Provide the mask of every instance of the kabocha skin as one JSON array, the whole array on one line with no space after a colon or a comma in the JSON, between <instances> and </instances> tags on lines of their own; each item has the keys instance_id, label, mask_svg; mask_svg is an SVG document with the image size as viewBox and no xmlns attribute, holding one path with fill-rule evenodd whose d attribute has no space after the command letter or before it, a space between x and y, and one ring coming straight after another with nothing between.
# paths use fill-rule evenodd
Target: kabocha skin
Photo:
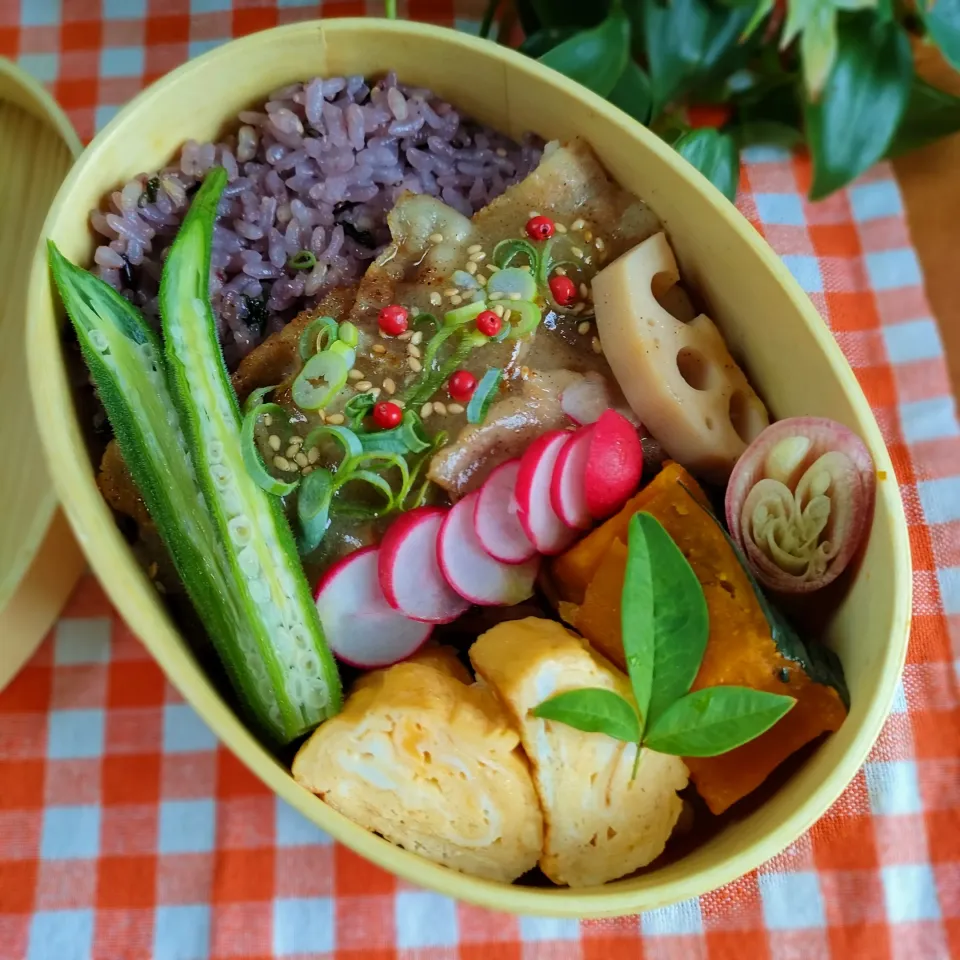
<instances>
[{"instance_id":1,"label":"kabocha skin","mask_svg":"<svg viewBox=\"0 0 960 960\"><path fill-rule=\"evenodd\" d=\"M222 355L208 293L211 246L218 202L228 178L224 168L211 169L195 198L167 258L161 280L160 305L171 388L185 426L192 460L220 539L227 551L234 591L256 637L260 676L258 686L264 700L274 699L265 709L271 730L278 739L288 743L341 709L341 689L336 667L328 649L288 523L277 499L261 489L245 467L241 444L241 414Z\"/></svg>"}]
</instances>

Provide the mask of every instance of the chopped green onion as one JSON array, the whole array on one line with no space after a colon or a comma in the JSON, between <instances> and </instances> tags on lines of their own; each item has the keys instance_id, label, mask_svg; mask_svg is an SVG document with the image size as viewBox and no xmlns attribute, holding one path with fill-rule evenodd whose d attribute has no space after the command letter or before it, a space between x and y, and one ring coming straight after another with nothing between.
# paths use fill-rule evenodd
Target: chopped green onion
<instances>
[{"instance_id":1,"label":"chopped green onion","mask_svg":"<svg viewBox=\"0 0 960 960\"><path fill-rule=\"evenodd\" d=\"M428 325L432 325L434 328L439 329L440 323L436 316L430 313L420 313L413 320L413 328L416 330L421 330Z\"/></svg>"},{"instance_id":2,"label":"chopped green onion","mask_svg":"<svg viewBox=\"0 0 960 960\"><path fill-rule=\"evenodd\" d=\"M509 306L510 311L518 313L520 317L520 323L511 330L511 339L520 339L533 333L539 325L542 319L541 309L535 304L528 301L510 301Z\"/></svg>"},{"instance_id":3,"label":"chopped green onion","mask_svg":"<svg viewBox=\"0 0 960 960\"><path fill-rule=\"evenodd\" d=\"M302 360L306 361L316 353L320 352L337 339L338 323L330 316L323 316L312 319L300 336L299 343L299 354Z\"/></svg>"},{"instance_id":4,"label":"chopped green onion","mask_svg":"<svg viewBox=\"0 0 960 960\"><path fill-rule=\"evenodd\" d=\"M508 338L512 331L512 324L508 321L504 321L500 329L496 335L490 338L492 340L496 342L501 342Z\"/></svg>"},{"instance_id":5,"label":"chopped green onion","mask_svg":"<svg viewBox=\"0 0 960 960\"><path fill-rule=\"evenodd\" d=\"M245 401L243 408L243 413L245 414L262 404L264 397L277 387L275 384L270 386L265 386L254 389L248 396ZM283 416L287 416L286 411Z\"/></svg>"},{"instance_id":6,"label":"chopped green onion","mask_svg":"<svg viewBox=\"0 0 960 960\"><path fill-rule=\"evenodd\" d=\"M280 416L286 416L286 412L278 404L264 404L246 411L241 428L241 449L244 465L250 475L260 488L275 496L284 496L290 494L297 488L299 481L285 482L274 477L266 467L257 446L255 436L255 427L260 417L268 413L272 415L278 412Z\"/></svg>"},{"instance_id":7,"label":"chopped green onion","mask_svg":"<svg viewBox=\"0 0 960 960\"><path fill-rule=\"evenodd\" d=\"M211 168L195 197L165 261L160 289L160 308L173 393L186 425L187 445L221 544L227 556L232 574L230 586L255 638L255 648L242 654L250 669L257 670L257 698L252 707L267 720L273 735L284 743L296 739L341 709L341 684L298 556L291 530L277 498L268 496L246 471L242 453L240 413L223 359L209 297L210 259L217 208L228 176L222 167Z\"/></svg>"},{"instance_id":8,"label":"chopped green onion","mask_svg":"<svg viewBox=\"0 0 960 960\"><path fill-rule=\"evenodd\" d=\"M291 394L294 403L302 410L315 410L324 408L339 392L345 385L350 367L342 356L331 348L313 356L307 361L293 383ZM323 380L326 385L322 388L313 385L315 380Z\"/></svg>"},{"instance_id":9,"label":"chopped green onion","mask_svg":"<svg viewBox=\"0 0 960 960\"><path fill-rule=\"evenodd\" d=\"M460 326L473 320L488 307L485 301L481 300L479 301L465 304L454 309L444 314L444 323L446 327L455 326Z\"/></svg>"},{"instance_id":10,"label":"chopped green onion","mask_svg":"<svg viewBox=\"0 0 960 960\"><path fill-rule=\"evenodd\" d=\"M293 255L288 259L287 264L290 268L298 270L310 270L317 265L316 255L311 251L303 249Z\"/></svg>"},{"instance_id":11,"label":"chopped green onion","mask_svg":"<svg viewBox=\"0 0 960 960\"><path fill-rule=\"evenodd\" d=\"M339 324L338 333L339 339L345 344L350 347L356 348L359 342L359 332L357 327L352 322L344 321Z\"/></svg>"},{"instance_id":12,"label":"chopped green onion","mask_svg":"<svg viewBox=\"0 0 960 960\"><path fill-rule=\"evenodd\" d=\"M485 418L496 393L502 376L502 370L498 368L488 368L478 384L468 404L466 414L469 423L481 423Z\"/></svg>"},{"instance_id":13,"label":"chopped green onion","mask_svg":"<svg viewBox=\"0 0 960 960\"><path fill-rule=\"evenodd\" d=\"M477 347L489 342L489 338L477 331L461 335L461 340L453 354L438 368L430 371L422 378L413 385L413 391L408 400L410 406L415 407L429 399L451 375L454 371L460 367L472 351ZM448 330L440 332L434 340L440 339ZM448 328L450 333L463 328ZM427 352L433 344L432 340Z\"/></svg>"},{"instance_id":14,"label":"chopped green onion","mask_svg":"<svg viewBox=\"0 0 960 960\"><path fill-rule=\"evenodd\" d=\"M360 440L354 431L343 426L327 424L316 428L310 432L303 444L303 448L308 450L319 445L325 437L332 437L343 448L343 456L341 463L361 455L363 450Z\"/></svg>"},{"instance_id":15,"label":"chopped green onion","mask_svg":"<svg viewBox=\"0 0 960 960\"><path fill-rule=\"evenodd\" d=\"M363 421L371 412L376 403L376 399L371 393L355 394L345 405L343 412L349 421L352 429L361 433L363 429Z\"/></svg>"},{"instance_id":16,"label":"chopped green onion","mask_svg":"<svg viewBox=\"0 0 960 960\"><path fill-rule=\"evenodd\" d=\"M505 268L491 276L487 285L487 294L491 297L495 294L516 299L531 301L537 294L537 285L532 273L518 268Z\"/></svg>"},{"instance_id":17,"label":"chopped green onion","mask_svg":"<svg viewBox=\"0 0 960 960\"><path fill-rule=\"evenodd\" d=\"M430 447L430 442L427 438L419 415L412 410L406 410L403 415L401 422L397 427L387 430L362 434L360 441L365 451L383 451L402 454L409 453L419 453Z\"/></svg>"},{"instance_id":18,"label":"chopped green onion","mask_svg":"<svg viewBox=\"0 0 960 960\"><path fill-rule=\"evenodd\" d=\"M341 358L345 364L348 370L353 368L356 361L356 349L343 340L336 340L328 347L326 351Z\"/></svg>"},{"instance_id":19,"label":"chopped green onion","mask_svg":"<svg viewBox=\"0 0 960 960\"><path fill-rule=\"evenodd\" d=\"M519 238L501 240L495 247L492 256L493 261L501 270L510 267L518 256L526 257L532 272L537 273L540 256L537 250L529 241Z\"/></svg>"},{"instance_id":20,"label":"chopped green onion","mask_svg":"<svg viewBox=\"0 0 960 960\"><path fill-rule=\"evenodd\" d=\"M459 269L454 271L451 277L452 283L463 291L475 291L480 288L475 276Z\"/></svg>"},{"instance_id":21,"label":"chopped green onion","mask_svg":"<svg viewBox=\"0 0 960 960\"><path fill-rule=\"evenodd\" d=\"M304 478L297 500L297 512L300 529L297 545L300 556L306 556L318 548L329 526L329 517L332 498L335 491L334 477L327 469L317 468Z\"/></svg>"},{"instance_id":22,"label":"chopped green onion","mask_svg":"<svg viewBox=\"0 0 960 960\"><path fill-rule=\"evenodd\" d=\"M424 353L422 364L424 370L429 372L433 367L440 349L448 339L458 332L458 328L454 326L442 328L427 344Z\"/></svg>"},{"instance_id":23,"label":"chopped green onion","mask_svg":"<svg viewBox=\"0 0 960 960\"><path fill-rule=\"evenodd\" d=\"M419 456L410 471L408 480L402 488L398 497L399 509L403 511L410 510L422 505L426 499L426 494L432 481L426 477L415 493L413 487L421 473L436 451L446 444L449 435L444 431L438 431L433 438L430 448Z\"/></svg>"},{"instance_id":24,"label":"chopped green onion","mask_svg":"<svg viewBox=\"0 0 960 960\"><path fill-rule=\"evenodd\" d=\"M388 482L380 475L371 471L362 469L349 472L341 478L337 478L335 484L338 491L356 481L365 482L380 492L384 497L384 503L375 509L374 516L379 516L392 511L395 505L394 491Z\"/></svg>"}]
</instances>

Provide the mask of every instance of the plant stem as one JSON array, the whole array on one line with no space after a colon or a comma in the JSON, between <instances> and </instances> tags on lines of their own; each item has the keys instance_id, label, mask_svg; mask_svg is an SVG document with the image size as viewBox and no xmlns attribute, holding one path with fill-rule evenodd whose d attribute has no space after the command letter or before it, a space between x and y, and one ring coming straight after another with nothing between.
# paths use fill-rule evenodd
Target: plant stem
<instances>
[{"instance_id":1,"label":"plant stem","mask_svg":"<svg viewBox=\"0 0 960 960\"><path fill-rule=\"evenodd\" d=\"M397 19L397 0L385 0L385 14L386 18L393 20Z\"/></svg>"},{"instance_id":2,"label":"plant stem","mask_svg":"<svg viewBox=\"0 0 960 960\"><path fill-rule=\"evenodd\" d=\"M479 33L480 38L488 38L489 36L495 14L500 4L500 0L489 0L486 10L484 14Z\"/></svg>"}]
</instances>

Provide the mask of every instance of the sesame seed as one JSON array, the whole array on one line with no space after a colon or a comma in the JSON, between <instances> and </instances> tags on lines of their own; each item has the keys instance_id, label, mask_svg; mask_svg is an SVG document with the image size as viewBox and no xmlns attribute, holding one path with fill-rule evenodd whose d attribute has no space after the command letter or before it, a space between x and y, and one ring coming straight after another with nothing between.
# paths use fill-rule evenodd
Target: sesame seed
<instances>
[{"instance_id":1,"label":"sesame seed","mask_svg":"<svg viewBox=\"0 0 960 960\"><path fill-rule=\"evenodd\" d=\"M563 234L567 234L568 228L563 223L557 222L555 224L555 229L558 233Z\"/></svg>"},{"instance_id":2,"label":"sesame seed","mask_svg":"<svg viewBox=\"0 0 960 960\"><path fill-rule=\"evenodd\" d=\"M458 287L453 287L447 289L443 291L443 295L448 298L459 295L460 292Z\"/></svg>"},{"instance_id":3,"label":"sesame seed","mask_svg":"<svg viewBox=\"0 0 960 960\"><path fill-rule=\"evenodd\" d=\"M361 370L354 368L356 369L351 369L348 375L351 380L362 380L364 376L363 372Z\"/></svg>"},{"instance_id":4,"label":"sesame seed","mask_svg":"<svg viewBox=\"0 0 960 960\"><path fill-rule=\"evenodd\" d=\"M578 325L577 330L580 335L585 335L590 332L591 327L591 323L588 321L583 321Z\"/></svg>"},{"instance_id":5,"label":"sesame seed","mask_svg":"<svg viewBox=\"0 0 960 960\"><path fill-rule=\"evenodd\" d=\"M295 435L290 438L289 444L299 447L303 445L304 439L301 435Z\"/></svg>"},{"instance_id":6,"label":"sesame seed","mask_svg":"<svg viewBox=\"0 0 960 960\"><path fill-rule=\"evenodd\" d=\"M486 269L491 273L499 272L500 268L493 263L487 265Z\"/></svg>"},{"instance_id":7,"label":"sesame seed","mask_svg":"<svg viewBox=\"0 0 960 960\"><path fill-rule=\"evenodd\" d=\"M458 293L450 297L450 303L455 306L459 306L463 302L463 298Z\"/></svg>"},{"instance_id":8,"label":"sesame seed","mask_svg":"<svg viewBox=\"0 0 960 960\"><path fill-rule=\"evenodd\" d=\"M393 379L389 378L385 378L382 385L384 392L389 395L393 395L396 390L396 385Z\"/></svg>"},{"instance_id":9,"label":"sesame seed","mask_svg":"<svg viewBox=\"0 0 960 960\"><path fill-rule=\"evenodd\" d=\"M466 272L471 275L475 275L477 273L478 267L477 263L473 261L468 261L465 266Z\"/></svg>"},{"instance_id":10,"label":"sesame seed","mask_svg":"<svg viewBox=\"0 0 960 960\"><path fill-rule=\"evenodd\" d=\"M502 157L507 157L507 150L501 147L497 148L495 152L497 156Z\"/></svg>"},{"instance_id":11,"label":"sesame seed","mask_svg":"<svg viewBox=\"0 0 960 960\"><path fill-rule=\"evenodd\" d=\"M447 405L447 412L451 415L458 415L464 413L464 407L459 404L454 403Z\"/></svg>"},{"instance_id":12,"label":"sesame seed","mask_svg":"<svg viewBox=\"0 0 960 960\"><path fill-rule=\"evenodd\" d=\"M518 301L522 299L522 294L518 292L512 292L508 294L508 299L512 301Z\"/></svg>"},{"instance_id":13,"label":"sesame seed","mask_svg":"<svg viewBox=\"0 0 960 960\"><path fill-rule=\"evenodd\" d=\"M493 309L494 313L499 317L503 319L505 312L505 308L503 304L497 304Z\"/></svg>"},{"instance_id":14,"label":"sesame seed","mask_svg":"<svg viewBox=\"0 0 960 960\"><path fill-rule=\"evenodd\" d=\"M476 277L477 283L482 287L486 286L488 281L486 277L482 274L478 274Z\"/></svg>"},{"instance_id":15,"label":"sesame seed","mask_svg":"<svg viewBox=\"0 0 960 960\"><path fill-rule=\"evenodd\" d=\"M433 412L442 415L447 415L447 408L445 404L439 401L433 401Z\"/></svg>"},{"instance_id":16,"label":"sesame seed","mask_svg":"<svg viewBox=\"0 0 960 960\"><path fill-rule=\"evenodd\" d=\"M412 340L413 332L408 330L403 333L399 335L397 339L404 341L408 341Z\"/></svg>"},{"instance_id":17,"label":"sesame seed","mask_svg":"<svg viewBox=\"0 0 960 960\"><path fill-rule=\"evenodd\" d=\"M606 248L602 237L598 236L595 240L595 246L598 251L602 251Z\"/></svg>"},{"instance_id":18,"label":"sesame seed","mask_svg":"<svg viewBox=\"0 0 960 960\"><path fill-rule=\"evenodd\" d=\"M326 419L326 422L332 425L339 425L344 423L345 419L343 414L336 413L336 414L329 415Z\"/></svg>"},{"instance_id":19,"label":"sesame seed","mask_svg":"<svg viewBox=\"0 0 960 960\"><path fill-rule=\"evenodd\" d=\"M411 357L419 358L421 357L421 353L418 347L410 343L407 347L407 355Z\"/></svg>"},{"instance_id":20,"label":"sesame seed","mask_svg":"<svg viewBox=\"0 0 960 960\"><path fill-rule=\"evenodd\" d=\"M402 409L405 407L405 401L402 401L404 400L398 398L393 401L395 405Z\"/></svg>"},{"instance_id":21,"label":"sesame seed","mask_svg":"<svg viewBox=\"0 0 960 960\"><path fill-rule=\"evenodd\" d=\"M420 415L422 418L426 418L430 416L433 411L433 405L430 401L423 404L420 410Z\"/></svg>"},{"instance_id":22,"label":"sesame seed","mask_svg":"<svg viewBox=\"0 0 960 960\"><path fill-rule=\"evenodd\" d=\"M316 447L312 447L309 451L307 455L308 463L312 464L317 462L319 458L319 449Z\"/></svg>"},{"instance_id":23,"label":"sesame seed","mask_svg":"<svg viewBox=\"0 0 960 960\"><path fill-rule=\"evenodd\" d=\"M326 422L326 413L324 409L318 409L315 414L321 422Z\"/></svg>"},{"instance_id":24,"label":"sesame seed","mask_svg":"<svg viewBox=\"0 0 960 960\"><path fill-rule=\"evenodd\" d=\"M577 231L582 230L586 225L584 220L578 218L572 223L571 228L572 230Z\"/></svg>"},{"instance_id":25,"label":"sesame seed","mask_svg":"<svg viewBox=\"0 0 960 960\"><path fill-rule=\"evenodd\" d=\"M574 305L572 309L572 313L577 314L581 313L585 309L585 305L583 302L579 302Z\"/></svg>"},{"instance_id":26,"label":"sesame seed","mask_svg":"<svg viewBox=\"0 0 960 960\"><path fill-rule=\"evenodd\" d=\"M420 315L421 311L419 307L414 305L409 308L409 315L411 318L415 318Z\"/></svg>"},{"instance_id":27,"label":"sesame seed","mask_svg":"<svg viewBox=\"0 0 960 960\"><path fill-rule=\"evenodd\" d=\"M279 471L288 472L295 470L295 467L285 458L281 456L276 456L273 460L273 464Z\"/></svg>"},{"instance_id":28,"label":"sesame seed","mask_svg":"<svg viewBox=\"0 0 960 960\"><path fill-rule=\"evenodd\" d=\"M381 391L381 387L374 387L370 392L371 396L375 399L379 398Z\"/></svg>"},{"instance_id":29,"label":"sesame seed","mask_svg":"<svg viewBox=\"0 0 960 960\"><path fill-rule=\"evenodd\" d=\"M429 299L431 304L437 306L442 303L442 298L440 294L436 292L431 292Z\"/></svg>"},{"instance_id":30,"label":"sesame seed","mask_svg":"<svg viewBox=\"0 0 960 960\"><path fill-rule=\"evenodd\" d=\"M528 211L528 215L531 219L532 218L540 216L539 212L535 210Z\"/></svg>"},{"instance_id":31,"label":"sesame seed","mask_svg":"<svg viewBox=\"0 0 960 960\"><path fill-rule=\"evenodd\" d=\"M273 419L270 414L266 414L263 418L263 424L268 427L272 425Z\"/></svg>"},{"instance_id":32,"label":"sesame seed","mask_svg":"<svg viewBox=\"0 0 960 960\"><path fill-rule=\"evenodd\" d=\"M521 270L529 273L532 272L532 268L530 264L525 264L520 267Z\"/></svg>"},{"instance_id":33,"label":"sesame seed","mask_svg":"<svg viewBox=\"0 0 960 960\"><path fill-rule=\"evenodd\" d=\"M467 247L467 254L472 254L480 252L482 249L482 244L473 244Z\"/></svg>"},{"instance_id":34,"label":"sesame seed","mask_svg":"<svg viewBox=\"0 0 960 960\"><path fill-rule=\"evenodd\" d=\"M271 434L268 438L268 444L273 451L279 451L281 445L281 441L279 435Z\"/></svg>"},{"instance_id":35,"label":"sesame seed","mask_svg":"<svg viewBox=\"0 0 960 960\"><path fill-rule=\"evenodd\" d=\"M597 354L602 354L603 352L602 346L598 337L594 337L591 342L592 350Z\"/></svg>"},{"instance_id":36,"label":"sesame seed","mask_svg":"<svg viewBox=\"0 0 960 960\"><path fill-rule=\"evenodd\" d=\"M497 291L490 294L489 297L490 300L493 301L499 300L504 298L504 293Z\"/></svg>"},{"instance_id":37,"label":"sesame seed","mask_svg":"<svg viewBox=\"0 0 960 960\"><path fill-rule=\"evenodd\" d=\"M296 445L290 444L285 451L285 457L289 459L295 458L299 451L299 449Z\"/></svg>"},{"instance_id":38,"label":"sesame seed","mask_svg":"<svg viewBox=\"0 0 960 960\"><path fill-rule=\"evenodd\" d=\"M416 373L420 372L422 369L422 365L419 359L410 357L407 362L409 369Z\"/></svg>"},{"instance_id":39,"label":"sesame seed","mask_svg":"<svg viewBox=\"0 0 960 960\"><path fill-rule=\"evenodd\" d=\"M556 267L554 273L557 275L562 276L566 276L568 271L563 267Z\"/></svg>"},{"instance_id":40,"label":"sesame seed","mask_svg":"<svg viewBox=\"0 0 960 960\"><path fill-rule=\"evenodd\" d=\"M436 244L442 243L445 239L441 233L433 233L428 238L431 243Z\"/></svg>"},{"instance_id":41,"label":"sesame seed","mask_svg":"<svg viewBox=\"0 0 960 960\"><path fill-rule=\"evenodd\" d=\"M294 459L297 464L302 468L308 467L309 463L307 456L301 452L300 452L295 455Z\"/></svg>"},{"instance_id":42,"label":"sesame seed","mask_svg":"<svg viewBox=\"0 0 960 960\"><path fill-rule=\"evenodd\" d=\"M302 474L304 476L306 476L313 472L314 467L310 466L303 467Z\"/></svg>"},{"instance_id":43,"label":"sesame seed","mask_svg":"<svg viewBox=\"0 0 960 960\"><path fill-rule=\"evenodd\" d=\"M585 230L583 234L584 240L588 243L592 242L593 238L593 233L589 230Z\"/></svg>"},{"instance_id":44,"label":"sesame seed","mask_svg":"<svg viewBox=\"0 0 960 960\"><path fill-rule=\"evenodd\" d=\"M584 259L584 253L582 249L578 247L572 247L571 251L574 256L579 259Z\"/></svg>"},{"instance_id":45,"label":"sesame seed","mask_svg":"<svg viewBox=\"0 0 960 960\"><path fill-rule=\"evenodd\" d=\"M586 299L589 295L589 291L585 283L581 283L579 286L579 291L582 298Z\"/></svg>"},{"instance_id":46,"label":"sesame seed","mask_svg":"<svg viewBox=\"0 0 960 960\"><path fill-rule=\"evenodd\" d=\"M355 390L359 393L364 393L370 391L372 388L372 382L364 380L356 383L355 386Z\"/></svg>"},{"instance_id":47,"label":"sesame seed","mask_svg":"<svg viewBox=\"0 0 960 960\"><path fill-rule=\"evenodd\" d=\"M472 262L478 263L486 259L487 254L483 251L479 251L469 255L469 260Z\"/></svg>"},{"instance_id":48,"label":"sesame seed","mask_svg":"<svg viewBox=\"0 0 960 960\"><path fill-rule=\"evenodd\" d=\"M386 351L386 347L381 344L374 344L372 347L372 351L377 354L384 354Z\"/></svg>"},{"instance_id":49,"label":"sesame seed","mask_svg":"<svg viewBox=\"0 0 960 960\"><path fill-rule=\"evenodd\" d=\"M525 380L530 377L531 371L529 367L524 364L520 369L521 377Z\"/></svg>"}]
</instances>

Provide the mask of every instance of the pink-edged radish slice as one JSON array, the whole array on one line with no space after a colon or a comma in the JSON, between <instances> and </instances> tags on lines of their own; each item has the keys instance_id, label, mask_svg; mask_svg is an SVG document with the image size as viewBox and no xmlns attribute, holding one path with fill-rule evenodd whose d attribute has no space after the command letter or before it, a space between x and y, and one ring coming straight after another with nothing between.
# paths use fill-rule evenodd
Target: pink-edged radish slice
<instances>
[{"instance_id":1,"label":"pink-edged radish slice","mask_svg":"<svg viewBox=\"0 0 960 960\"><path fill-rule=\"evenodd\" d=\"M586 485L586 471L589 454L589 448L593 425L583 428L570 436L558 455L551 481L550 495L552 508L566 525L578 529L586 529L592 524L592 516L587 506Z\"/></svg>"},{"instance_id":2,"label":"pink-edged radish slice","mask_svg":"<svg viewBox=\"0 0 960 960\"><path fill-rule=\"evenodd\" d=\"M641 442L636 429L625 417L613 410L606 410L592 427L589 440L585 481L587 507L592 517L599 520L608 517L617 511L637 489L642 474L643 456Z\"/></svg>"},{"instance_id":3,"label":"pink-edged radish slice","mask_svg":"<svg viewBox=\"0 0 960 960\"><path fill-rule=\"evenodd\" d=\"M469 603L451 588L441 572L437 556L437 542L441 525L448 511L444 508L423 506L403 514L389 527L380 546L379 563L379 578L384 597L389 605L411 619L431 623L445 623L454 620L468 609Z\"/></svg>"},{"instance_id":4,"label":"pink-edged radish slice","mask_svg":"<svg viewBox=\"0 0 960 960\"><path fill-rule=\"evenodd\" d=\"M475 491L456 503L447 514L441 527L438 543L438 555L441 569L450 586L471 603L481 605L514 605L532 596L540 561L537 556L523 563L506 564L496 560L487 553L475 530L474 519L479 493Z\"/></svg>"},{"instance_id":5,"label":"pink-edged radish slice","mask_svg":"<svg viewBox=\"0 0 960 960\"><path fill-rule=\"evenodd\" d=\"M516 483L516 496L518 507L518 518L526 534L539 552L548 555L558 554L576 538L577 531L564 523L551 504L550 487L558 456L570 435L568 431L551 431L541 436L530 445L522 457Z\"/></svg>"},{"instance_id":6,"label":"pink-edged radish slice","mask_svg":"<svg viewBox=\"0 0 960 960\"><path fill-rule=\"evenodd\" d=\"M559 397L562 410L569 418L579 425L585 425L595 423L605 410L614 408L632 422L638 425L640 423L621 396L616 404L608 382L603 375L595 371L588 371L583 377L566 387Z\"/></svg>"},{"instance_id":7,"label":"pink-edged radish slice","mask_svg":"<svg viewBox=\"0 0 960 960\"><path fill-rule=\"evenodd\" d=\"M411 620L388 605L381 590L378 571L379 549L372 546L354 552L329 568L316 586L315 601L329 646L336 657L354 666L367 669L387 666L412 656L426 641L433 629L431 624Z\"/></svg>"},{"instance_id":8,"label":"pink-edged radish slice","mask_svg":"<svg viewBox=\"0 0 960 960\"><path fill-rule=\"evenodd\" d=\"M526 562L536 555L537 551L519 521L515 492L520 460L515 458L495 468L479 490L474 513L474 526L480 542L487 553L496 560L509 564L518 564Z\"/></svg>"},{"instance_id":9,"label":"pink-edged radish slice","mask_svg":"<svg viewBox=\"0 0 960 960\"><path fill-rule=\"evenodd\" d=\"M776 591L798 594L820 589L834 580L850 563L866 533L873 512L877 469L862 439L840 423L825 418L797 417L775 422L763 430L739 457L730 477L726 495L725 510L730 534L743 551L759 582Z\"/></svg>"}]
</instances>

